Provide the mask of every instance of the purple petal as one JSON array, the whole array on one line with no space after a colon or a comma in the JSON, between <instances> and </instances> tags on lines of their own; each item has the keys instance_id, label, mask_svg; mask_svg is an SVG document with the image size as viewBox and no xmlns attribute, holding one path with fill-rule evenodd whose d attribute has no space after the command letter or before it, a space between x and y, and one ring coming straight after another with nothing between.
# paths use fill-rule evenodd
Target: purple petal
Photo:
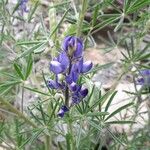
<instances>
[{"instance_id":1,"label":"purple petal","mask_svg":"<svg viewBox=\"0 0 150 150\"><path fill-rule=\"evenodd\" d=\"M64 70L66 70L68 68L70 60L69 59L65 52L62 52L57 58L57 62L58 60L59 64L60 62L63 69Z\"/></svg>"},{"instance_id":2,"label":"purple petal","mask_svg":"<svg viewBox=\"0 0 150 150\"><path fill-rule=\"evenodd\" d=\"M140 78L137 80L137 84L143 85L144 83L144 78Z\"/></svg>"},{"instance_id":3,"label":"purple petal","mask_svg":"<svg viewBox=\"0 0 150 150\"><path fill-rule=\"evenodd\" d=\"M74 82L72 82L69 86L70 90L74 92L75 91L77 90L77 84Z\"/></svg>"},{"instance_id":4,"label":"purple petal","mask_svg":"<svg viewBox=\"0 0 150 150\"><path fill-rule=\"evenodd\" d=\"M70 73L67 77L66 75L66 81L69 85L70 84L73 82L77 82L77 81L79 77L78 69L77 69L75 65L73 65L71 69Z\"/></svg>"},{"instance_id":5,"label":"purple petal","mask_svg":"<svg viewBox=\"0 0 150 150\"><path fill-rule=\"evenodd\" d=\"M54 89L58 89L59 87L59 83L53 80L49 79L47 83L50 88Z\"/></svg>"},{"instance_id":6,"label":"purple petal","mask_svg":"<svg viewBox=\"0 0 150 150\"><path fill-rule=\"evenodd\" d=\"M73 105L76 104L80 103L81 99L79 97L75 96L73 97L72 98L72 103Z\"/></svg>"},{"instance_id":7,"label":"purple petal","mask_svg":"<svg viewBox=\"0 0 150 150\"><path fill-rule=\"evenodd\" d=\"M71 38L71 36L69 36L65 37L65 38L62 45L62 49L67 52L68 50L68 44Z\"/></svg>"},{"instance_id":8,"label":"purple petal","mask_svg":"<svg viewBox=\"0 0 150 150\"><path fill-rule=\"evenodd\" d=\"M73 36L68 36L64 39L63 43L62 48L67 54L68 52L68 55L72 57L73 56L75 58L81 57L82 56L83 48L83 43L81 39L77 37Z\"/></svg>"},{"instance_id":9,"label":"purple petal","mask_svg":"<svg viewBox=\"0 0 150 150\"><path fill-rule=\"evenodd\" d=\"M77 70L80 74L82 72L83 64L83 58L81 58L76 65Z\"/></svg>"},{"instance_id":10,"label":"purple petal","mask_svg":"<svg viewBox=\"0 0 150 150\"><path fill-rule=\"evenodd\" d=\"M20 5L22 12L29 12L29 10L28 10L26 5L28 1L29 0L21 0Z\"/></svg>"},{"instance_id":11,"label":"purple petal","mask_svg":"<svg viewBox=\"0 0 150 150\"><path fill-rule=\"evenodd\" d=\"M83 44L79 42L79 40L77 38L76 48L74 52L74 57L77 58L82 56L83 50Z\"/></svg>"},{"instance_id":12,"label":"purple petal","mask_svg":"<svg viewBox=\"0 0 150 150\"><path fill-rule=\"evenodd\" d=\"M141 75L146 76L150 76L150 70L148 69L146 70L144 70L140 71Z\"/></svg>"},{"instance_id":13,"label":"purple petal","mask_svg":"<svg viewBox=\"0 0 150 150\"><path fill-rule=\"evenodd\" d=\"M60 63L57 61L51 61L50 65L50 69L53 73L58 74L62 72L63 72L63 67L62 69L61 63Z\"/></svg>"},{"instance_id":14,"label":"purple petal","mask_svg":"<svg viewBox=\"0 0 150 150\"><path fill-rule=\"evenodd\" d=\"M93 65L91 61L87 61L84 63L83 64L82 68L81 73L85 73L89 71L92 67Z\"/></svg>"},{"instance_id":15,"label":"purple petal","mask_svg":"<svg viewBox=\"0 0 150 150\"><path fill-rule=\"evenodd\" d=\"M69 75L72 80L72 82L77 82L77 81L79 77L79 70L78 72L79 69L78 64L74 64L74 66L73 64L71 70L70 75Z\"/></svg>"},{"instance_id":16,"label":"purple petal","mask_svg":"<svg viewBox=\"0 0 150 150\"><path fill-rule=\"evenodd\" d=\"M79 77L79 73L75 72L73 72L72 71L71 76L73 82L77 82L77 81Z\"/></svg>"},{"instance_id":17,"label":"purple petal","mask_svg":"<svg viewBox=\"0 0 150 150\"><path fill-rule=\"evenodd\" d=\"M71 76L70 75L65 77L67 78L65 79L67 84L71 84L73 82Z\"/></svg>"},{"instance_id":18,"label":"purple petal","mask_svg":"<svg viewBox=\"0 0 150 150\"><path fill-rule=\"evenodd\" d=\"M86 97L88 93L88 89L87 88L83 88L83 86L80 91L81 97L82 95L82 98Z\"/></svg>"},{"instance_id":19,"label":"purple petal","mask_svg":"<svg viewBox=\"0 0 150 150\"><path fill-rule=\"evenodd\" d=\"M70 110L66 107L68 106L63 105L59 111L58 114L58 116L62 117L60 118L64 117L64 114Z\"/></svg>"}]
</instances>

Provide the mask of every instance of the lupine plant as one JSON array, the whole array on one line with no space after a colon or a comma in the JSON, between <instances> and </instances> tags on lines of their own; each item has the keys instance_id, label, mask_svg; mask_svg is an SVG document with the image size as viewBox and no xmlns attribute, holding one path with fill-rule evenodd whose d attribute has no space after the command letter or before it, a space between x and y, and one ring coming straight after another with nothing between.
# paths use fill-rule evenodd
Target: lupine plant
<instances>
[{"instance_id":1,"label":"lupine plant","mask_svg":"<svg viewBox=\"0 0 150 150\"><path fill-rule=\"evenodd\" d=\"M53 1L47 0L0 0L0 104L0 149L9 150L139 150L149 150L150 144L150 77L150 43L149 39L150 23L150 0L77 0L57 0ZM119 98L118 97L121 88L120 85L125 86L130 85L132 90L123 89ZM124 92L128 97L128 102L124 98ZM115 99L121 99L122 105ZM142 112L141 113L142 106L146 106ZM115 56L119 54L119 58ZM125 112L124 116L121 114Z\"/></svg>"}]
</instances>

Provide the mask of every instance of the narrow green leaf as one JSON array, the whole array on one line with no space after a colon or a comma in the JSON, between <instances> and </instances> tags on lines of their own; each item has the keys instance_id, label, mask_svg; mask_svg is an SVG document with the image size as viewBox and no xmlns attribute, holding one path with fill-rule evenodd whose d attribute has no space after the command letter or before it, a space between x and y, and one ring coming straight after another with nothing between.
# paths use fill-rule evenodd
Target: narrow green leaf
<instances>
[{"instance_id":1,"label":"narrow green leaf","mask_svg":"<svg viewBox=\"0 0 150 150\"><path fill-rule=\"evenodd\" d=\"M109 133L112 137L112 138L122 145L125 146L127 145L124 143L116 136L107 128L106 128Z\"/></svg>"},{"instance_id":2,"label":"narrow green leaf","mask_svg":"<svg viewBox=\"0 0 150 150\"><path fill-rule=\"evenodd\" d=\"M12 12L12 15L17 11L20 5L20 1L18 1L18 2L14 8Z\"/></svg>"},{"instance_id":3,"label":"narrow green leaf","mask_svg":"<svg viewBox=\"0 0 150 150\"><path fill-rule=\"evenodd\" d=\"M55 114L55 112L57 108L58 104L59 106L59 101L56 101L56 104L55 104L53 109L52 110L51 115L50 113L48 124L49 124L52 119L52 118Z\"/></svg>"},{"instance_id":4,"label":"narrow green leaf","mask_svg":"<svg viewBox=\"0 0 150 150\"><path fill-rule=\"evenodd\" d=\"M44 41L40 41L34 40L36 41L21 41L16 43L16 45L27 45L38 44L46 42L47 41L42 40Z\"/></svg>"},{"instance_id":5,"label":"narrow green leaf","mask_svg":"<svg viewBox=\"0 0 150 150\"><path fill-rule=\"evenodd\" d=\"M131 4L126 11L127 14L130 14L136 11L137 10L138 10L150 4L150 0L142 0L138 1L140 0L135 0L134 2L133 0Z\"/></svg>"},{"instance_id":6,"label":"narrow green leaf","mask_svg":"<svg viewBox=\"0 0 150 150\"><path fill-rule=\"evenodd\" d=\"M50 37L54 36L53 35L62 23L64 20L69 11L69 9L67 10L66 11L61 19L57 25L50 34Z\"/></svg>"},{"instance_id":7,"label":"narrow green leaf","mask_svg":"<svg viewBox=\"0 0 150 150\"><path fill-rule=\"evenodd\" d=\"M111 125L112 124L132 124L137 122L131 121L125 121L127 120L123 121L125 120L122 120L118 121L114 121L104 122Z\"/></svg>"},{"instance_id":8,"label":"narrow green leaf","mask_svg":"<svg viewBox=\"0 0 150 150\"><path fill-rule=\"evenodd\" d=\"M1 71L0 73L0 77L1 75L7 77L8 77L15 80L18 79L18 75L17 77L16 74L12 74L11 72L11 74L7 72L3 71L5 72Z\"/></svg>"},{"instance_id":9,"label":"narrow green leaf","mask_svg":"<svg viewBox=\"0 0 150 150\"><path fill-rule=\"evenodd\" d=\"M93 34L97 32L106 26L111 24L120 18L118 17L111 17L113 18L109 18L105 20L104 20L100 23L94 26L95 31L94 29L93 32L90 34Z\"/></svg>"},{"instance_id":10,"label":"narrow green leaf","mask_svg":"<svg viewBox=\"0 0 150 150\"><path fill-rule=\"evenodd\" d=\"M86 114L87 117L100 116L110 115L109 114L108 112L90 112Z\"/></svg>"},{"instance_id":11,"label":"narrow green leaf","mask_svg":"<svg viewBox=\"0 0 150 150\"><path fill-rule=\"evenodd\" d=\"M100 132L102 129L103 128L99 125L98 125L94 122L90 120L87 120L90 125L95 128L99 130Z\"/></svg>"},{"instance_id":12,"label":"narrow green leaf","mask_svg":"<svg viewBox=\"0 0 150 150\"><path fill-rule=\"evenodd\" d=\"M123 23L125 16L123 12L121 16L120 15L120 20L114 30L114 32L117 32L120 28Z\"/></svg>"},{"instance_id":13,"label":"narrow green leaf","mask_svg":"<svg viewBox=\"0 0 150 150\"><path fill-rule=\"evenodd\" d=\"M21 149L27 144L32 144L34 141L35 140L41 135L44 129L43 127L42 129L40 129L29 138L25 141L24 142L19 148L20 149Z\"/></svg>"},{"instance_id":14,"label":"narrow green leaf","mask_svg":"<svg viewBox=\"0 0 150 150\"><path fill-rule=\"evenodd\" d=\"M107 112L110 105L113 99L117 93L117 91L115 91L111 96L105 108L105 112Z\"/></svg>"},{"instance_id":15,"label":"narrow green leaf","mask_svg":"<svg viewBox=\"0 0 150 150\"><path fill-rule=\"evenodd\" d=\"M17 73L22 80L26 79L25 78L23 74L20 66L16 63L14 63L14 67Z\"/></svg>"},{"instance_id":16,"label":"narrow green leaf","mask_svg":"<svg viewBox=\"0 0 150 150\"><path fill-rule=\"evenodd\" d=\"M92 26L96 26L95 25L97 21L97 19L99 12L99 6L101 5L97 5L94 10L94 11L92 19Z\"/></svg>"},{"instance_id":17,"label":"narrow green leaf","mask_svg":"<svg viewBox=\"0 0 150 150\"><path fill-rule=\"evenodd\" d=\"M21 83L21 81L7 81L7 82L0 84L0 89L2 87L6 87L13 86L17 84Z\"/></svg>"},{"instance_id":18,"label":"narrow green leaf","mask_svg":"<svg viewBox=\"0 0 150 150\"><path fill-rule=\"evenodd\" d=\"M33 119L35 119L39 124L43 125L44 124L40 121L41 120L36 117L38 116L35 116L31 109L28 107L29 112Z\"/></svg>"},{"instance_id":19,"label":"narrow green leaf","mask_svg":"<svg viewBox=\"0 0 150 150\"><path fill-rule=\"evenodd\" d=\"M43 48L46 44L48 42L43 42L45 43L40 43L34 46L29 49L24 51L17 59L22 58L20 57L24 57L29 54L34 52L35 51L41 51L41 48L43 51Z\"/></svg>"},{"instance_id":20,"label":"narrow green leaf","mask_svg":"<svg viewBox=\"0 0 150 150\"><path fill-rule=\"evenodd\" d=\"M125 47L127 51L129 58L132 58L132 55L131 55L129 46L126 40L125 42Z\"/></svg>"},{"instance_id":21,"label":"narrow green leaf","mask_svg":"<svg viewBox=\"0 0 150 150\"><path fill-rule=\"evenodd\" d=\"M128 60L128 58L121 50L121 53L126 60Z\"/></svg>"},{"instance_id":22,"label":"narrow green leaf","mask_svg":"<svg viewBox=\"0 0 150 150\"><path fill-rule=\"evenodd\" d=\"M37 90L39 89L35 89L28 87L24 86L24 88L36 93L37 93L47 96L51 96L51 95L44 92Z\"/></svg>"},{"instance_id":23,"label":"narrow green leaf","mask_svg":"<svg viewBox=\"0 0 150 150\"><path fill-rule=\"evenodd\" d=\"M105 69L112 66L114 63L115 62L111 62L103 65L100 65L93 67L91 71L88 72L88 75L90 73L94 73L100 70Z\"/></svg>"},{"instance_id":24,"label":"narrow green leaf","mask_svg":"<svg viewBox=\"0 0 150 150\"><path fill-rule=\"evenodd\" d=\"M26 80L30 74L30 73L32 69L33 63L32 54L30 53L27 60L27 66L26 70L25 79Z\"/></svg>"},{"instance_id":25,"label":"narrow green leaf","mask_svg":"<svg viewBox=\"0 0 150 150\"><path fill-rule=\"evenodd\" d=\"M7 95L11 89L13 87L11 86L5 87L4 85L4 87L0 87L0 96Z\"/></svg>"},{"instance_id":26,"label":"narrow green leaf","mask_svg":"<svg viewBox=\"0 0 150 150\"><path fill-rule=\"evenodd\" d=\"M92 97L95 87L96 86L93 86L90 94L87 100L86 102L85 100L86 105L85 107L85 111L86 113L89 107L90 101Z\"/></svg>"},{"instance_id":27,"label":"narrow green leaf","mask_svg":"<svg viewBox=\"0 0 150 150\"><path fill-rule=\"evenodd\" d=\"M131 46L132 56L133 58L135 54L134 50L135 48L134 41L134 37L132 35L131 40Z\"/></svg>"},{"instance_id":28,"label":"narrow green leaf","mask_svg":"<svg viewBox=\"0 0 150 150\"><path fill-rule=\"evenodd\" d=\"M45 112L44 112L42 107L40 103L39 105L39 109L38 110L40 111L42 118L42 119L45 125L46 123Z\"/></svg>"},{"instance_id":29,"label":"narrow green leaf","mask_svg":"<svg viewBox=\"0 0 150 150\"><path fill-rule=\"evenodd\" d=\"M137 59L140 60L141 60L150 58L150 53L143 55L142 56Z\"/></svg>"},{"instance_id":30,"label":"narrow green leaf","mask_svg":"<svg viewBox=\"0 0 150 150\"><path fill-rule=\"evenodd\" d=\"M30 22L31 21L36 10L39 4L39 0L36 0L36 4L35 2L34 6L32 10L31 9L29 14L28 17L28 22Z\"/></svg>"},{"instance_id":31,"label":"narrow green leaf","mask_svg":"<svg viewBox=\"0 0 150 150\"><path fill-rule=\"evenodd\" d=\"M49 9L61 6L62 8L62 6L67 4L72 2L71 1L71 0L70 1L66 1L56 4L52 6L49 6L48 10Z\"/></svg>"},{"instance_id":32,"label":"narrow green leaf","mask_svg":"<svg viewBox=\"0 0 150 150\"><path fill-rule=\"evenodd\" d=\"M106 94L99 98L100 99L96 101L92 106L88 108L87 112L91 111L92 110L96 107L99 106L100 103L102 107L103 104L107 99L110 95L111 93L112 95L112 91L108 91Z\"/></svg>"},{"instance_id":33,"label":"narrow green leaf","mask_svg":"<svg viewBox=\"0 0 150 150\"><path fill-rule=\"evenodd\" d=\"M110 114L105 120L106 121L118 113L125 109L134 104L135 103L129 103L119 108Z\"/></svg>"}]
</instances>

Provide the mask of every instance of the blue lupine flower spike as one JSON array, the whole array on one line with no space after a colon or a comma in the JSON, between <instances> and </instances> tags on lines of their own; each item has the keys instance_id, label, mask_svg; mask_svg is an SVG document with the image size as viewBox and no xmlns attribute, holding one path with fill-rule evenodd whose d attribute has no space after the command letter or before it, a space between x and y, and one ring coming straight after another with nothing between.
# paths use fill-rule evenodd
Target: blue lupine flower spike
<instances>
[{"instance_id":1,"label":"blue lupine flower spike","mask_svg":"<svg viewBox=\"0 0 150 150\"><path fill-rule=\"evenodd\" d=\"M55 58L50 62L50 71L54 73L55 75L55 80L48 79L48 86L53 89L62 90L63 93L65 93L65 104L67 105L63 105L60 109L58 113L58 116L62 117L64 116L66 112L68 112L71 107L79 103L86 97L88 93L88 89L83 87L83 86L78 84L78 80L81 75L88 72L92 67L93 65L91 61L88 61L84 62L83 59L83 43L81 39L75 36L66 36L64 40L62 45L62 49L63 51ZM62 79L58 78L63 75ZM70 102L67 101L69 100Z\"/></svg>"}]
</instances>

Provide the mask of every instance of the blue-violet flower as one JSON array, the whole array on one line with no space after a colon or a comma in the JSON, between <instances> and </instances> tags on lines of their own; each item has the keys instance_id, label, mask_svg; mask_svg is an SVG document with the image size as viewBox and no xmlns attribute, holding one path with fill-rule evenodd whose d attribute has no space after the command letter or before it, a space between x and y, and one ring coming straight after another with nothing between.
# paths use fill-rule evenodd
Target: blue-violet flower
<instances>
[{"instance_id":1,"label":"blue-violet flower","mask_svg":"<svg viewBox=\"0 0 150 150\"><path fill-rule=\"evenodd\" d=\"M20 3L20 7L23 15L24 12L28 13L26 12L28 12L27 5L28 0L21 0Z\"/></svg>"},{"instance_id":2,"label":"blue-violet flower","mask_svg":"<svg viewBox=\"0 0 150 150\"><path fill-rule=\"evenodd\" d=\"M144 70L140 71L140 75L141 77L137 80L138 82L138 84L145 86L146 86L150 87L150 69L146 69L148 70Z\"/></svg>"}]
</instances>

